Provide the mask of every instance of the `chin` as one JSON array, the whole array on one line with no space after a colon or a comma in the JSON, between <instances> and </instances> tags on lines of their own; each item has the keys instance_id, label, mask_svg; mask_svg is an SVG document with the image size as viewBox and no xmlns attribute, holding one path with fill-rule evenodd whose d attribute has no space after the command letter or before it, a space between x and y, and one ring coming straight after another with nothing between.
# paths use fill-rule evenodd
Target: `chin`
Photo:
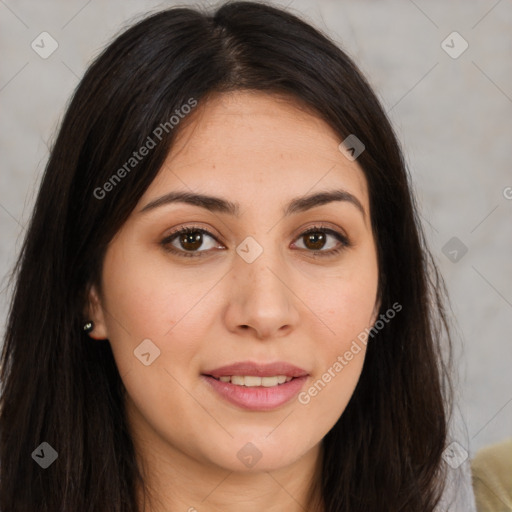
<instances>
[{"instance_id":1,"label":"chin","mask_svg":"<svg viewBox=\"0 0 512 512\"><path fill-rule=\"evenodd\" d=\"M226 470L239 473L254 473L279 470L292 464L298 460L309 449L298 450L300 443L294 442L287 446L280 445L277 450L275 446L262 438L261 441L244 441L238 442L231 440L226 448L221 452L213 453L209 455L210 460L216 465Z\"/></svg>"}]
</instances>

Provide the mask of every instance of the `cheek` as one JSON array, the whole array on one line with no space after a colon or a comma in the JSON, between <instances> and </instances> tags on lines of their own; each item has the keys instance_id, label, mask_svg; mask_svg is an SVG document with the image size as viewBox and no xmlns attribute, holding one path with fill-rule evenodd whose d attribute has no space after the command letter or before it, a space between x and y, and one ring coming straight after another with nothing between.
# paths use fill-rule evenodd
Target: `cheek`
<instances>
[{"instance_id":1,"label":"cheek","mask_svg":"<svg viewBox=\"0 0 512 512\"><path fill-rule=\"evenodd\" d=\"M148 258L148 251L126 251L121 247L105 257L104 266L104 283L106 292L105 297L106 309L112 313L109 327L115 332L119 332L119 324L123 324L124 330L135 338L155 337L162 338L182 320L201 298L209 282L200 278L197 272L187 271L177 273L163 258Z\"/></svg>"},{"instance_id":2,"label":"cheek","mask_svg":"<svg viewBox=\"0 0 512 512\"><path fill-rule=\"evenodd\" d=\"M314 288L314 295L309 296L311 310L315 312L325 325L321 342L325 344L326 350L344 350L359 334L372 325L377 298L378 278L378 269L376 255L372 246L368 243L368 249L352 253L342 265L337 270L322 278L320 286Z\"/></svg>"},{"instance_id":3,"label":"cheek","mask_svg":"<svg viewBox=\"0 0 512 512\"><path fill-rule=\"evenodd\" d=\"M342 414L350 400L360 377L366 352L367 333L371 325L370 320L374 308L376 288L373 283L354 280L335 283L325 290L317 304L323 322L329 328L317 329L311 328L311 338L314 342L317 365L313 377L308 385L298 397L298 401L308 412L309 417L319 418L317 428L327 431L333 426Z\"/></svg>"},{"instance_id":4,"label":"cheek","mask_svg":"<svg viewBox=\"0 0 512 512\"><path fill-rule=\"evenodd\" d=\"M363 330L371 326L376 300L377 284L365 276L361 278L355 278L348 281L339 282L338 286L333 283L326 293L324 299L326 306L326 317L330 327L334 334L332 334L332 339L337 339L341 341L346 341L355 337Z\"/></svg>"},{"instance_id":5,"label":"cheek","mask_svg":"<svg viewBox=\"0 0 512 512\"><path fill-rule=\"evenodd\" d=\"M318 364L312 384L298 400L305 405L309 404L318 414L324 414L327 422L335 422L346 406L358 382L363 366L369 329L372 325L377 296L378 278L378 271L375 253L371 250L360 252L336 273L332 273L315 291L308 296L308 306L322 322L322 328L318 328L318 322L313 322L310 326L310 336L314 342Z\"/></svg>"},{"instance_id":6,"label":"cheek","mask_svg":"<svg viewBox=\"0 0 512 512\"><path fill-rule=\"evenodd\" d=\"M150 262L146 252L131 250L126 242L105 256L104 266L105 312L110 344L121 376L129 375L134 382L126 384L135 394L140 387L156 385L154 396L158 396L158 379L169 383L171 388L176 387L175 382L166 370L182 382L188 377L187 371L197 366L197 356L204 341L208 339L209 322L212 316L210 296L205 296L205 290L212 288L219 277L197 270L189 269L177 273L164 258L152 258ZM144 366L144 357L151 363Z\"/></svg>"}]
</instances>

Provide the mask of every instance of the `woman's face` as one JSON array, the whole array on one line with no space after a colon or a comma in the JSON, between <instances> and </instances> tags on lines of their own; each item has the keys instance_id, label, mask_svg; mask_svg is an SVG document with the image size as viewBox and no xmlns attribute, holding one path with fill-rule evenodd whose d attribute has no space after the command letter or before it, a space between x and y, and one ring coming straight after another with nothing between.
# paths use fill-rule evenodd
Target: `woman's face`
<instances>
[{"instance_id":1,"label":"woman's face","mask_svg":"<svg viewBox=\"0 0 512 512\"><path fill-rule=\"evenodd\" d=\"M135 438L159 455L178 456L232 471L260 471L285 467L317 451L321 441L343 412L360 377L366 346L357 339L376 319L378 274L376 249L370 225L369 199L365 177L357 162L348 160L338 148L341 141L326 123L273 96L249 91L216 95L196 108L190 123L183 127L164 165L106 251L102 275L102 293L91 292L91 314L96 326L91 336L108 339L127 392L126 407ZM172 193L198 194L217 198L193 204L170 199ZM311 195L344 191L339 200L303 200ZM178 228L193 228L191 233L172 236Z\"/></svg>"}]
</instances>

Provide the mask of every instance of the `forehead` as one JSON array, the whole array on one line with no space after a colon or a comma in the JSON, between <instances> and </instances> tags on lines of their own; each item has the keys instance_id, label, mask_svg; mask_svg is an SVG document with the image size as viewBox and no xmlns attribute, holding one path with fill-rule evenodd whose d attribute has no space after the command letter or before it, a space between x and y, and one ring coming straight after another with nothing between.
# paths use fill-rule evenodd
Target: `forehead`
<instances>
[{"instance_id":1,"label":"forehead","mask_svg":"<svg viewBox=\"0 0 512 512\"><path fill-rule=\"evenodd\" d=\"M244 195L248 200L263 194L268 198L282 203L289 197L294 197L322 189L343 188L355 195L368 211L366 180L363 172L356 161L349 161L339 150L340 138L328 124L290 98L253 91L238 91L227 93L218 93L201 102L178 129L174 143L161 170L146 192L144 198L172 190L184 190L205 193L215 191L217 195L229 196L238 195L242 203Z\"/></svg>"}]
</instances>

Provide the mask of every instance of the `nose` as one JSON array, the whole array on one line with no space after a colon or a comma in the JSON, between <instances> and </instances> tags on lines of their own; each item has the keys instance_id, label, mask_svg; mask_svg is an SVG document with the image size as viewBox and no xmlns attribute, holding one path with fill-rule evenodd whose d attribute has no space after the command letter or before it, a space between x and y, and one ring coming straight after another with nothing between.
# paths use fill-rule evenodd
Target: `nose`
<instances>
[{"instance_id":1,"label":"nose","mask_svg":"<svg viewBox=\"0 0 512 512\"><path fill-rule=\"evenodd\" d=\"M300 301L294 292L291 274L287 268L282 256L276 251L264 249L260 256L250 263L236 255L229 285L228 304L225 316L225 321L229 330L245 336L254 336L260 340L284 336L293 331L297 326L300 319L300 313L298 309Z\"/></svg>"}]
</instances>

